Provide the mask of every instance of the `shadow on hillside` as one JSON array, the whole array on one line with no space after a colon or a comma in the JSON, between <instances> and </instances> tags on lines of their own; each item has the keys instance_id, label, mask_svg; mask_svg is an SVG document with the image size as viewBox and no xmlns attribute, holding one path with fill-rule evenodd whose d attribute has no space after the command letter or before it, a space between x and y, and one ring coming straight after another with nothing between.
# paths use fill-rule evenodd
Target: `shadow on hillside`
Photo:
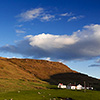
<instances>
[{"instance_id":1,"label":"shadow on hillside","mask_svg":"<svg viewBox=\"0 0 100 100\"><path fill-rule=\"evenodd\" d=\"M56 74L51 76L50 79L43 80L45 81L48 82L52 85L58 85L58 83L69 84L70 83L75 84L75 85L80 83L81 84L83 85L85 80L85 83L86 81L87 86L94 85L99 85L100 83L100 81L98 79L90 77L87 75L79 73L59 73L61 74Z\"/></svg>"}]
</instances>

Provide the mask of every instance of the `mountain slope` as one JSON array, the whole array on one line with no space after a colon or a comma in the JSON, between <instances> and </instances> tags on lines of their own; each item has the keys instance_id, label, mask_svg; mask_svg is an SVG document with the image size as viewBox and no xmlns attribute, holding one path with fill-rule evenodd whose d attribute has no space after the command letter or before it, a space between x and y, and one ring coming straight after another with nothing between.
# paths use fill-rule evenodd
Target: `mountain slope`
<instances>
[{"instance_id":1,"label":"mountain slope","mask_svg":"<svg viewBox=\"0 0 100 100\"><path fill-rule=\"evenodd\" d=\"M77 72L72 70L67 66L63 64L58 62L54 62L43 60L25 59L19 59L15 58L9 59L0 57L0 84L1 86L0 90L4 89L13 90L25 89L40 88L44 88L49 84L47 83L54 84L59 84L57 83L61 82L65 84L72 83L79 83L83 84L84 81L86 81L87 85L91 85L97 88L99 88L100 82L100 80L91 77L87 77L89 76Z\"/></svg>"},{"instance_id":2,"label":"mountain slope","mask_svg":"<svg viewBox=\"0 0 100 100\"><path fill-rule=\"evenodd\" d=\"M67 66L61 63L56 62L52 62L44 60L40 60L28 59L17 59L13 58L15 59L8 59L8 61L18 66L19 66L20 69L24 70L24 71L29 73L34 76L35 76L40 79L49 79L51 75L54 75L60 73L65 73L70 72L68 73L76 72L72 70Z\"/></svg>"}]
</instances>

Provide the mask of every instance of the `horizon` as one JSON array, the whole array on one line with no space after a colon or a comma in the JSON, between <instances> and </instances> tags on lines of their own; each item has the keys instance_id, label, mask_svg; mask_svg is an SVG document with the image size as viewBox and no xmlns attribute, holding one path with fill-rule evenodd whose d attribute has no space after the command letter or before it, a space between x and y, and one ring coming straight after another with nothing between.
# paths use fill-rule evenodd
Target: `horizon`
<instances>
[{"instance_id":1,"label":"horizon","mask_svg":"<svg viewBox=\"0 0 100 100\"><path fill-rule=\"evenodd\" d=\"M83 1L77 0L47 0L49 1L43 0L11 0L2 0L0 4L0 10L1 14L0 19L0 26L2 27L0 30L0 56L8 58L23 58L38 59L52 61L61 62L66 65L73 70L86 74L92 77L94 77L100 79L100 16L99 12L100 12L99 0L81 0Z\"/></svg>"}]
</instances>

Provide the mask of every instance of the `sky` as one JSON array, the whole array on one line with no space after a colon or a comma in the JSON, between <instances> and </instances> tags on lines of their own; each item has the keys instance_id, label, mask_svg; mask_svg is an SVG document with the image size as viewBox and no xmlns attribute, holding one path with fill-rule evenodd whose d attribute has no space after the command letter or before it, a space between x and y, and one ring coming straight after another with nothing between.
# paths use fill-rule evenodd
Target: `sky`
<instances>
[{"instance_id":1,"label":"sky","mask_svg":"<svg viewBox=\"0 0 100 100\"><path fill-rule=\"evenodd\" d=\"M0 0L0 27L1 25L0 32L0 56L3 57L14 58L12 57L19 58L24 58L41 59L45 60L61 62L65 64L74 70L88 75L100 79L100 8L99 3L100 5L100 0Z\"/></svg>"}]
</instances>

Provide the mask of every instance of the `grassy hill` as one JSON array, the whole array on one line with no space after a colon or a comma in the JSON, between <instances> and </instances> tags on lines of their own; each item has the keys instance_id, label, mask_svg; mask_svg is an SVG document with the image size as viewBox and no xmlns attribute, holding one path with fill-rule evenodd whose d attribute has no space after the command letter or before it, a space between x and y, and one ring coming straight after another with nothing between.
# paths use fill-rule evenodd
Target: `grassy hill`
<instances>
[{"instance_id":1,"label":"grassy hill","mask_svg":"<svg viewBox=\"0 0 100 100\"><path fill-rule=\"evenodd\" d=\"M97 89L99 89L100 81L100 80L93 78L83 74L77 72L72 70L67 66L63 64L58 62L54 62L43 60L25 59L21 59L13 58L11 59L0 57L0 91L7 91L20 90L37 89L46 89L49 85L50 84L56 85L57 84L60 82L67 84L71 82L71 83L76 84L81 83L82 85L85 80L87 84L87 85L91 85L95 87Z\"/></svg>"}]
</instances>

